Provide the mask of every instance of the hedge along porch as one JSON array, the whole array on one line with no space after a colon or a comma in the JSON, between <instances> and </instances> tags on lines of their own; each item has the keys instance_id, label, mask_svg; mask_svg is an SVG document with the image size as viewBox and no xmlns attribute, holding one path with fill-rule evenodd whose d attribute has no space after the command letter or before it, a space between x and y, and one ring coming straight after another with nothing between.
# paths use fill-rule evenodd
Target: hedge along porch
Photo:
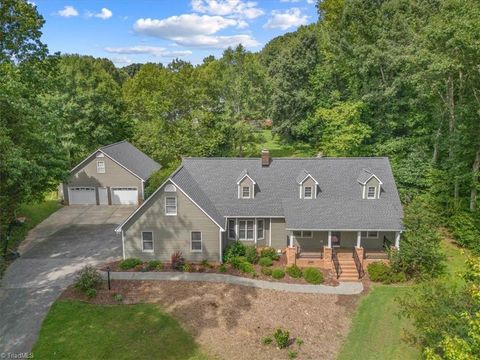
<instances>
[{"instance_id":1,"label":"hedge along porch","mask_svg":"<svg viewBox=\"0 0 480 360\"><path fill-rule=\"evenodd\" d=\"M363 269L371 261L387 259L387 248L393 247L399 250L401 231L380 231L376 230L354 231L321 231L299 230L288 230L287 264L302 267L312 266L327 269L333 269L337 271L343 269L335 269L338 263L346 268L353 262L360 262L355 266L359 278ZM358 257L358 261L354 259ZM337 274L339 278L341 274Z\"/></svg>"}]
</instances>

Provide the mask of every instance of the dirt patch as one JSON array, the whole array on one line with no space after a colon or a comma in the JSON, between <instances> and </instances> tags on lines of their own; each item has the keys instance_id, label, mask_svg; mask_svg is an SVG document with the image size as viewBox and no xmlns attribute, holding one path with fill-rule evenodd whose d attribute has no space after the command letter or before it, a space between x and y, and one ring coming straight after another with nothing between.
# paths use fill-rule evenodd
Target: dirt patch
<instances>
[{"instance_id":1,"label":"dirt patch","mask_svg":"<svg viewBox=\"0 0 480 360\"><path fill-rule=\"evenodd\" d=\"M258 359L288 359L288 350L277 350L274 345L261 345L261 338L267 335L271 335L276 328L281 327L289 331L291 338L299 338L304 341L300 348L295 343L289 347L298 352L298 359L334 359L350 327L351 317L360 296L301 294L274 291L234 285L196 282L141 281L113 280L112 290L100 289L95 299L89 300L72 287L68 288L62 295L62 299L79 299L97 304L113 304L117 303L112 294L121 294L124 304L143 302L156 303L180 321L196 338L198 342L210 355L223 359L253 360Z\"/></svg>"}]
</instances>

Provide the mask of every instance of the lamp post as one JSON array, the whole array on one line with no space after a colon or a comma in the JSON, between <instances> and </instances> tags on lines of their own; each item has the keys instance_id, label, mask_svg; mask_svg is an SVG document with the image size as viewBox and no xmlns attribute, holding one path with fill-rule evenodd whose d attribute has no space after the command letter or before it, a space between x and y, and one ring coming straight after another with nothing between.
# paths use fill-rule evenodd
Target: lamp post
<instances>
[{"instance_id":1,"label":"lamp post","mask_svg":"<svg viewBox=\"0 0 480 360\"><path fill-rule=\"evenodd\" d=\"M107 276L108 286L108 290L111 290L111 286L110 271L111 271L110 267L107 267Z\"/></svg>"}]
</instances>

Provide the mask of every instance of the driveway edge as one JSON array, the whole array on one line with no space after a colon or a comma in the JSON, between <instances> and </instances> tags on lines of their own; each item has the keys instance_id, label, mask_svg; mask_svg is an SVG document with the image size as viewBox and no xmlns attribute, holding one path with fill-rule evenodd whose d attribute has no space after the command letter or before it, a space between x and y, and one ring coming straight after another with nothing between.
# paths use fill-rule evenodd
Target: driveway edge
<instances>
[{"instance_id":1,"label":"driveway edge","mask_svg":"<svg viewBox=\"0 0 480 360\"><path fill-rule=\"evenodd\" d=\"M298 284L293 284L252 279L225 274L199 273L179 273L157 272L111 272L110 275L112 280L126 280L181 281L211 282L222 283L280 291L299 293L324 294L345 295L357 295L363 291L363 284L360 282L342 282L337 286ZM108 274L102 271L102 276L106 279Z\"/></svg>"}]
</instances>

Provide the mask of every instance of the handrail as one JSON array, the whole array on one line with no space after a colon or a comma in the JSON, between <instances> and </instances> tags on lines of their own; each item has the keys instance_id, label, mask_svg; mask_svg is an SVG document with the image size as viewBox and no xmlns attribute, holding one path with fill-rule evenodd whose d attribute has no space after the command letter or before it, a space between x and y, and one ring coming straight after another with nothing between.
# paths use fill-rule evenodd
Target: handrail
<instances>
[{"instance_id":1,"label":"handrail","mask_svg":"<svg viewBox=\"0 0 480 360\"><path fill-rule=\"evenodd\" d=\"M355 263L359 278L360 279L364 276L364 272L362 262L357 253L356 248L354 248L353 251L353 258Z\"/></svg>"},{"instance_id":2,"label":"handrail","mask_svg":"<svg viewBox=\"0 0 480 360\"><path fill-rule=\"evenodd\" d=\"M337 277L337 279L340 277L341 273L341 269L337 254L334 247L332 247L332 262L333 262Z\"/></svg>"}]
</instances>

